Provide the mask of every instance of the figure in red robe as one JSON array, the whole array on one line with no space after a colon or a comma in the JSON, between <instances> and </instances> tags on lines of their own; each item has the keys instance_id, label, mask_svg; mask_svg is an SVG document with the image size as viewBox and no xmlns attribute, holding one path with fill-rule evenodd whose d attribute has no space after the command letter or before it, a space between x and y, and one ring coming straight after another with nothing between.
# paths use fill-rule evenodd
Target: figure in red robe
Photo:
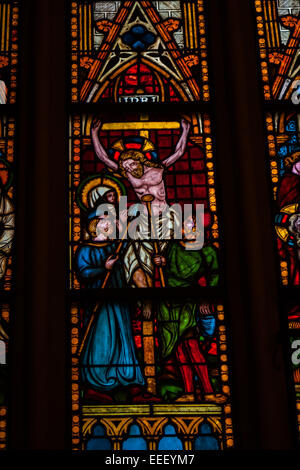
<instances>
[{"instance_id":1,"label":"figure in red robe","mask_svg":"<svg viewBox=\"0 0 300 470\"><path fill-rule=\"evenodd\" d=\"M285 240L278 238L278 247L281 258L288 263L289 275L289 285L300 286L300 152L296 152L285 159L285 163L288 170L281 180L278 190L277 203L280 210L280 216L277 216L277 221L278 225L284 226L288 235ZM294 206L289 209L288 211L289 206Z\"/></svg>"}]
</instances>

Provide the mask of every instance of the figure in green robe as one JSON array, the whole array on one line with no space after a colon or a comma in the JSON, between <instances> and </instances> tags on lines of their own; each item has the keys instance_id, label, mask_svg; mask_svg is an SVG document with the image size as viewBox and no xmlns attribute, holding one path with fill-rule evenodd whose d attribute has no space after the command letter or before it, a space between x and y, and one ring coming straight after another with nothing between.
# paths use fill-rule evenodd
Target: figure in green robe
<instances>
[{"instance_id":1,"label":"figure in green robe","mask_svg":"<svg viewBox=\"0 0 300 470\"><path fill-rule=\"evenodd\" d=\"M207 246L198 251L194 251L186 250L184 242L174 242L169 248L166 257L165 277L167 287L189 287L198 286L198 280L204 276L208 287L217 286L219 280L217 250L212 246ZM172 308L170 308L168 302L161 302L159 309L159 322L162 322L160 331L161 341L161 357L164 359L170 355L179 339L187 329L196 327L196 313L197 305L189 299L186 303L172 301Z\"/></svg>"},{"instance_id":2,"label":"figure in green robe","mask_svg":"<svg viewBox=\"0 0 300 470\"><path fill-rule=\"evenodd\" d=\"M199 307L192 299L178 300L161 301L158 307L158 327L160 339L160 359L167 367L171 357L175 358L182 377L184 394L175 401L180 402L195 402L195 377L197 377L202 389L202 396L205 401L216 403L223 403L227 398L223 395L214 393L208 374L207 364L199 343L199 326L203 335L212 336L214 329L211 329L212 321L215 321L213 316L201 317L202 321L197 319ZM219 281L217 249L213 246L206 246L197 248L193 240L171 242L164 256L156 255L153 262L158 266L164 266L166 286L176 288L198 286L199 279L204 277L208 287L217 286ZM187 244L194 243L193 250L187 249Z\"/></svg>"}]
</instances>

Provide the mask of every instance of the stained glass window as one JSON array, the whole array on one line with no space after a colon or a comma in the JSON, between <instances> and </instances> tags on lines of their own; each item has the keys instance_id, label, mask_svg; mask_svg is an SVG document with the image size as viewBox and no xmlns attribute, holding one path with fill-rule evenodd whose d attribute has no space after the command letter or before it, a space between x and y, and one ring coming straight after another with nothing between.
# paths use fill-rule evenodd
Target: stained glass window
<instances>
[{"instance_id":1,"label":"stained glass window","mask_svg":"<svg viewBox=\"0 0 300 470\"><path fill-rule=\"evenodd\" d=\"M203 0L193 1L130 1L115 1L73 2L71 13L71 33L72 67L71 75L72 91L72 101L89 103L104 102L116 102L133 103L208 101L209 95L205 25Z\"/></svg>"},{"instance_id":2,"label":"stained glass window","mask_svg":"<svg viewBox=\"0 0 300 470\"><path fill-rule=\"evenodd\" d=\"M264 258L266 228L256 215L255 204L261 209L267 202L260 190L252 206L249 188L264 166L254 143L260 140L247 117L256 109L249 96L257 98L255 72L238 81L241 71L250 72L244 39L254 39L250 15L243 15L242 8L250 2L224 2L199 0L159 1L28 0L24 9L28 22L23 76L29 78L30 94L22 88L22 103L28 102L33 113L20 112L20 120L31 122L21 130L20 149L30 176L25 205L20 194L18 208L22 220L30 210L30 219L18 239L18 248L27 247L18 269L18 280L24 272L27 278L17 290L18 300L12 302L15 258L12 249L14 232L15 186L15 121L17 72L17 2L0 0L1 33L0 38L0 97L3 102L0 119L1 231L4 251L0 246L0 291L0 448L7 447L6 428L12 429L12 446L25 442L25 447L66 447L64 388L65 382L64 345L64 269L67 265L69 397L72 413L67 417L74 450L138 451L178 451L226 450L233 447L230 339L234 339L235 362L238 398L235 413L241 447L271 445L282 422L280 412L286 408L273 406L279 396L276 379L283 376L272 362L274 328L273 290L265 295L265 269L255 263L260 256L268 267L272 249ZM297 259L297 203L292 179L298 156L298 110L288 108L287 97L297 100L298 58L291 60L291 51L297 51L296 1L255 1L266 99L282 101L265 107L269 150L270 184L274 205L274 239L278 245L278 274L288 294L298 288ZM298 306L289 312L290 344L286 351L293 370L290 379L298 401ZM23 373L14 371L11 403L7 394L11 352L11 318L16 319L18 336L12 338L19 352L13 354L14 364L23 353L21 337L30 345ZM64 116L64 39L69 31L68 133L59 128ZM67 7L70 30L61 11ZM69 220L68 239L64 234L66 216ZM68 212L61 202L68 193ZM234 101L234 96L245 97L245 103ZM162 212L166 205L173 209L169 215ZM69 249L68 258L62 255L64 245ZM213 44L207 44L207 25ZM191 205L192 213L185 216L185 207ZM256 367L256 357L267 367ZM6 422L7 414L12 416L11 427ZM68 190L62 180L68 176ZM227 286L223 266L229 275ZM24 375L23 389L17 390ZM195 211L202 204L204 213ZM216 12L226 13L220 20ZM159 237L165 230L169 236ZM210 101L216 84L215 97Z\"/></svg>"},{"instance_id":3,"label":"stained glass window","mask_svg":"<svg viewBox=\"0 0 300 470\"><path fill-rule=\"evenodd\" d=\"M179 298L164 300L152 300L153 319L143 318L146 302L141 299L135 303L124 298L119 300L115 298L93 302L73 303L71 307L72 377L73 448L83 450L219 450L232 447L233 443L226 328L224 322L224 310L222 305L204 304L202 299L191 298L183 301ZM95 311L97 315L92 334L85 340L86 326L90 317ZM213 394L219 397L219 404L209 399ZM110 334L107 338L108 322L110 326ZM109 391L104 389L110 380ZM132 323L132 334L129 322L129 317ZM83 351L80 360L77 353ZM120 324L119 315L123 316ZM221 400L226 395L226 401ZM118 383L124 385L116 387Z\"/></svg>"},{"instance_id":4,"label":"stained glass window","mask_svg":"<svg viewBox=\"0 0 300 470\"><path fill-rule=\"evenodd\" d=\"M270 167L273 189L275 217L274 215L274 222L280 265L281 280L284 286L300 286L300 275L298 255L299 245L299 232L298 227L300 196L298 189L300 179L298 170L300 158L300 143L299 139L300 125L300 115L297 113L277 112L279 113L268 113L266 117L266 122L268 134L268 143L270 159Z\"/></svg>"},{"instance_id":5,"label":"stained glass window","mask_svg":"<svg viewBox=\"0 0 300 470\"><path fill-rule=\"evenodd\" d=\"M10 309L9 305L1 304L0 309L0 450L6 449L7 443L7 421L8 407L9 397L8 390L9 378L9 374L7 362L8 352L9 328L9 317Z\"/></svg>"},{"instance_id":6,"label":"stained glass window","mask_svg":"<svg viewBox=\"0 0 300 470\"><path fill-rule=\"evenodd\" d=\"M4 104L8 103L13 104L16 102L17 76L18 52L18 29L19 9L17 1L1 1L0 6L0 29L1 33L0 46L0 104Z\"/></svg>"},{"instance_id":7,"label":"stained glass window","mask_svg":"<svg viewBox=\"0 0 300 470\"><path fill-rule=\"evenodd\" d=\"M184 286L215 286L219 284L219 263L218 258L219 238L211 125L209 117L204 114L194 114L187 117L191 123L188 137L182 127L190 124L179 114L176 118L168 113L164 116L158 113L146 114L130 114L126 113L122 116L116 116L106 117L95 137L91 138L94 115L75 116L71 119L70 126L72 134L70 140L70 198L72 202L70 208L70 227L72 235L70 249L70 287L76 289L91 286L87 279L83 277L82 257L78 250L78 245L90 238L89 220L96 216L97 207L110 201L109 197L113 192L113 207L120 213L121 196L127 197L127 204L122 209L134 212L134 202L142 202L143 196L136 181L130 181L124 173L122 159L125 154L132 156L133 151L138 152L142 160L147 158L148 172L153 168L150 180L158 176L156 185L148 190L153 195L158 185L161 192L159 203L169 202L171 214L182 219L186 216L184 210L186 204L202 204L204 208L205 252L202 268L185 282ZM144 243L137 241L127 243L127 248L122 248L122 255L126 268L126 277L130 288L139 286L132 280L132 272L138 263L144 262L150 286L165 287L166 281L155 274L153 262L147 259L153 251ZM108 165L98 157L96 150L98 142L105 147L107 155L111 155ZM173 162L168 160L174 152L174 147L184 138L182 153ZM141 220L140 228L148 231L148 220ZM210 267L211 273L206 279L204 265ZM110 161L116 166L116 171L109 167ZM160 241L162 253L167 248ZM169 286L177 286L174 278ZM176 209L175 204L179 205L178 215ZM162 219L161 230L165 229Z\"/></svg>"},{"instance_id":8,"label":"stained glass window","mask_svg":"<svg viewBox=\"0 0 300 470\"><path fill-rule=\"evenodd\" d=\"M163 179L165 195L169 203L189 204L202 203L205 209L204 214L205 246L192 251L187 250L188 240L136 241L122 239L112 243L98 236L95 230L100 217L99 206L108 202L121 213L119 206L122 197L128 195L129 207L133 207L138 199L138 189L129 182L120 165L116 172L97 158L97 142L104 146L111 162L123 161L120 154L134 150L149 156L156 166L148 166L163 174L158 162L166 162L182 135L182 127L187 122L183 117L137 114L117 115L97 124L97 141L90 135L95 126L92 115L74 115L70 122L70 232L72 236L70 246L70 287L75 290L89 291L95 302L74 303L71 308L73 421L73 448L98 448L121 435L125 447L136 438L127 437L129 415L135 426L139 423L141 435L150 438L153 429L147 421L161 423L147 449L154 448L165 422L176 423L176 439L187 432L187 428L182 427L187 418L197 421L197 435L191 434L183 446L185 450L210 443L219 449L233 446L227 349L223 307L219 305L203 305L203 301L193 298L185 303L162 298L160 302L153 301L153 293L129 307L123 293L109 294L106 290L133 287L181 288L214 287L219 286L219 239L211 126L208 116L197 114L186 117L192 124L192 129L181 160L172 164ZM100 424L112 422L125 413L124 427L107 434L108 429L96 439L93 434ZM118 253L117 265L110 272L107 262ZM211 431L209 438L203 437L199 429L206 424ZM162 256L166 266L154 265L154 256ZM108 386L104 377L110 375L120 377ZM174 373L180 362L190 364L181 368L181 375ZM106 346L99 340L109 332L110 337ZM182 413L182 424L178 422L171 417ZM119 442L109 444L116 450L120 450ZM153 414L150 404L156 403L157 412ZM102 289L98 301L94 289ZM137 422L134 417L136 413L142 416ZM88 429L84 423L91 423ZM140 277L135 275L139 269Z\"/></svg>"},{"instance_id":9,"label":"stained glass window","mask_svg":"<svg viewBox=\"0 0 300 470\"><path fill-rule=\"evenodd\" d=\"M7 363L9 344L10 331L9 326L9 313L11 309L11 296L13 272L13 249L15 230L15 218L14 187L13 180L14 176L15 140L15 122L14 118L1 116L0 121L0 222L1 226L0 237L0 291L3 299L5 294L7 299L10 303L6 304L1 304L0 311L0 449L5 449L7 444L7 420L9 397L8 392L9 378L8 363Z\"/></svg>"},{"instance_id":10,"label":"stained glass window","mask_svg":"<svg viewBox=\"0 0 300 470\"><path fill-rule=\"evenodd\" d=\"M300 437L300 309L299 305L294 305L290 310L288 314L288 318L290 347L290 352L292 375L292 379L294 383L296 400L297 416L298 432Z\"/></svg>"},{"instance_id":11,"label":"stained glass window","mask_svg":"<svg viewBox=\"0 0 300 470\"><path fill-rule=\"evenodd\" d=\"M262 76L264 85L264 95L266 100L292 100L295 104L299 104L300 74L299 62L300 48L299 42L300 40L300 6L298 0L255 0L255 5L257 16L257 22L261 63Z\"/></svg>"},{"instance_id":12,"label":"stained glass window","mask_svg":"<svg viewBox=\"0 0 300 470\"><path fill-rule=\"evenodd\" d=\"M229 364L220 261L220 241L213 134L210 110L185 111L184 102L209 101L204 1L119 1L72 2L71 9L71 111L69 127L69 264L72 400L72 434L73 450L220 450L233 447ZM95 103L113 103L110 107L95 108ZM172 103L172 112L165 104Z\"/></svg>"},{"instance_id":13,"label":"stained glass window","mask_svg":"<svg viewBox=\"0 0 300 470\"><path fill-rule=\"evenodd\" d=\"M0 189L1 193L0 198L0 219L1 223L0 242L0 291L2 294L10 292L12 288L12 277L13 259L12 259L15 229L14 187L13 183L14 171L15 124L15 120L12 118L2 117L0 121ZM9 400L8 393L9 375L7 362L9 343L9 320L10 304L6 305L2 304L0 311L0 449L5 449L7 440L6 426L6 418L8 411L8 404ZM8 294L8 300L12 300L10 294Z\"/></svg>"},{"instance_id":14,"label":"stained glass window","mask_svg":"<svg viewBox=\"0 0 300 470\"><path fill-rule=\"evenodd\" d=\"M18 55L18 39L19 1L0 1L0 102L1 106L0 125L0 292L2 299L0 310L0 449L7 449L7 416L9 412L9 381L10 373L8 364L10 339L10 318L12 307L13 270L14 261L13 256L13 249L15 233L15 188L14 184L15 168L15 153L16 121L12 107L8 113L8 106L16 103L17 95ZM3 303L4 298L7 303Z\"/></svg>"},{"instance_id":15,"label":"stained glass window","mask_svg":"<svg viewBox=\"0 0 300 470\"><path fill-rule=\"evenodd\" d=\"M262 71L266 113L265 113L268 149L269 168L272 186L274 236L276 241L276 247L278 258L278 272L281 282L281 288L279 294L280 303L285 314L288 309L288 305L300 286L300 266L299 262L300 228L300 117L295 105L299 105L300 77L300 5L298 0L263 0L255 2L258 31L258 38ZM297 341L299 317L299 308L294 306L290 311L288 315L290 335L289 336L291 349L286 353L291 355L291 371L294 382L298 409L299 405L298 397L299 393L298 386ZM286 320L282 326L286 336Z\"/></svg>"},{"instance_id":16,"label":"stained glass window","mask_svg":"<svg viewBox=\"0 0 300 470\"><path fill-rule=\"evenodd\" d=\"M8 409L9 398L8 394L9 374L7 361L10 335L9 326L9 313L11 309L11 296L13 273L13 250L15 231L15 191L14 187L15 141L15 118L2 116L0 120L0 221L1 225L0 238L0 291L2 298L6 297L8 304L1 304L0 313L0 449L5 449L7 441L6 425L6 420Z\"/></svg>"}]
</instances>

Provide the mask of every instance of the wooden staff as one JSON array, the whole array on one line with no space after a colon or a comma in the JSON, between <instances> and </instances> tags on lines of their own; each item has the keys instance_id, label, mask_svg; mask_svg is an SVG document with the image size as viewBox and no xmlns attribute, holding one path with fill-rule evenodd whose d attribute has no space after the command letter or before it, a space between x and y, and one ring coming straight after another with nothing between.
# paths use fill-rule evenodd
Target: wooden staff
<instances>
[{"instance_id":1,"label":"wooden staff","mask_svg":"<svg viewBox=\"0 0 300 470\"><path fill-rule=\"evenodd\" d=\"M142 329L144 352L144 364L145 362L144 373L146 378L147 386L147 391L155 396L156 392L155 353L154 323L153 319L149 320L144 319L142 324L143 331ZM154 199L154 196L150 194L146 194L141 198L142 202L146 203L148 213L150 217L151 223L151 230L154 235L156 235L155 229L152 218L152 211L151 204ZM160 279L162 287L165 287L165 283L163 271L161 266L158 267ZM159 255L159 247L157 242L153 240L154 251L156 255Z\"/></svg>"},{"instance_id":2,"label":"wooden staff","mask_svg":"<svg viewBox=\"0 0 300 470\"><path fill-rule=\"evenodd\" d=\"M82 341L80 346L77 352L77 355L80 356L84 347L87 338L95 318L96 313L99 307L99 303L98 301L96 305L94 308L87 327ZM124 240L127 233L130 222L131 221L128 221L126 229L119 244L118 245L114 255L115 258L119 253L123 245ZM107 271L105 278L101 287L101 289L105 289L108 282L111 275L113 269Z\"/></svg>"},{"instance_id":3,"label":"wooden staff","mask_svg":"<svg viewBox=\"0 0 300 470\"><path fill-rule=\"evenodd\" d=\"M155 228L153 223L152 216L151 204L154 199L154 196L150 194L145 194L147 195L142 196L141 200L146 203L147 208L149 216L150 216L152 232L155 236L156 235ZM166 287L163 270L161 266L158 266L159 274L162 287L164 288ZM158 243L155 241L153 241L154 250L156 255L160 255Z\"/></svg>"}]
</instances>

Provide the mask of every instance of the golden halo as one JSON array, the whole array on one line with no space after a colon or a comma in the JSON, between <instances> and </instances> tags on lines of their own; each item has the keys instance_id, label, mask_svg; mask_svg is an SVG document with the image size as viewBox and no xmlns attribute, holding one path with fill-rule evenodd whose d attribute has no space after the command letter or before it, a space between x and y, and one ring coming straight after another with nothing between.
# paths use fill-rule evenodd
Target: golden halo
<instances>
[{"instance_id":1,"label":"golden halo","mask_svg":"<svg viewBox=\"0 0 300 470\"><path fill-rule=\"evenodd\" d=\"M77 201L79 205L82 209L87 210L91 208L89 201L89 195L91 191L97 188L103 188L103 194L107 191L114 189L117 195L118 201L119 202L121 196L126 195L126 191L125 187L121 181L116 178L112 176L106 175L100 175L96 177L94 176L83 181L80 185L78 189L77 197Z\"/></svg>"},{"instance_id":2,"label":"golden halo","mask_svg":"<svg viewBox=\"0 0 300 470\"><path fill-rule=\"evenodd\" d=\"M283 207L280 211L281 212L287 214L292 215L298 212L299 208L299 203L294 203Z\"/></svg>"},{"instance_id":3,"label":"golden halo","mask_svg":"<svg viewBox=\"0 0 300 470\"><path fill-rule=\"evenodd\" d=\"M286 243L289 239L290 235L289 230L285 227L276 224L275 229L277 234L280 239ZM295 204L290 204L282 208L280 211L282 213L290 215L290 216L293 215L299 211L299 203L293 203Z\"/></svg>"}]
</instances>

